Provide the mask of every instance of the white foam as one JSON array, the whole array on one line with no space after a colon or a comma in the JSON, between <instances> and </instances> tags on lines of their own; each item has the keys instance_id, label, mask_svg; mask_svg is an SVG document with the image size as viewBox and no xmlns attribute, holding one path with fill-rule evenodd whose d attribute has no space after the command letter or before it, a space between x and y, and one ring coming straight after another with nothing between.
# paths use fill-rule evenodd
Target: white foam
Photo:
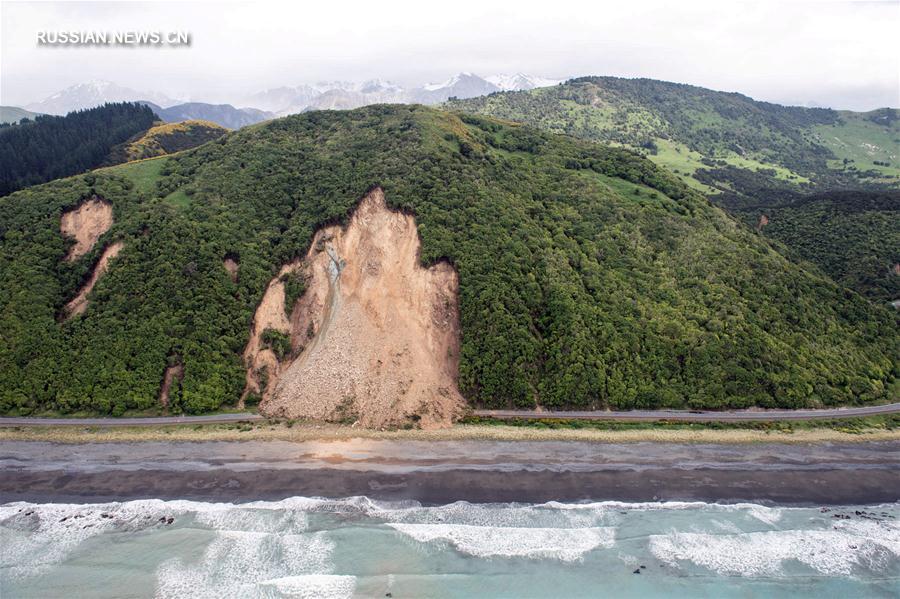
<instances>
[{"instance_id":1,"label":"white foam","mask_svg":"<svg viewBox=\"0 0 900 599\"><path fill-rule=\"evenodd\" d=\"M889 556L900 557L900 531L896 522L850 522L842 521L829 530L802 530L768 531L733 534L713 534L689 532L673 532L666 535L650 535L649 550L660 560L674 566L686 561L722 574L754 577L783 574L785 564L795 561L803 564L823 575L834 576L850 576L856 567L879 571L887 565Z\"/></svg>"},{"instance_id":2,"label":"white foam","mask_svg":"<svg viewBox=\"0 0 900 599\"><path fill-rule=\"evenodd\" d=\"M265 581L259 584L263 595L270 595L267 591L271 589L280 597L286 597L304 599L340 599L352 597L355 590L356 580L354 576L315 574L311 575L290 576Z\"/></svg>"},{"instance_id":3,"label":"white foam","mask_svg":"<svg viewBox=\"0 0 900 599\"><path fill-rule=\"evenodd\" d=\"M219 509L208 509L197 511L195 518L197 523L214 530L240 530L252 532L279 532L298 533L308 529L308 519L305 512L294 510L287 510L274 508L217 506Z\"/></svg>"},{"instance_id":4,"label":"white foam","mask_svg":"<svg viewBox=\"0 0 900 599\"><path fill-rule=\"evenodd\" d=\"M775 508L752 504L741 504L744 510L746 509L749 515L766 524L773 525L777 523L783 517L783 510L779 508Z\"/></svg>"},{"instance_id":5,"label":"white foam","mask_svg":"<svg viewBox=\"0 0 900 599\"><path fill-rule=\"evenodd\" d=\"M549 528L521 528L478 526L455 524L420 524L390 523L389 526L419 542L447 541L462 553L479 557L491 557L496 556L511 557L547 558L569 561L580 559L586 553L599 547L611 547L615 540L615 530L611 528L579 528L571 529Z\"/></svg>"},{"instance_id":6,"label":"white foam","mask_svg":"<svg viewBox=\"0 0 900 599\"><path fill-rule=\"evenodd\" d=\"M608 524L609 514L607 510L586 509L580 510L564 510L550 509L543 505L513 504L473 504L466 502L457 502L443 506L427 507L422 506L395 508L371 506L365 511L368 516L391 522L418 524L454 524L489 527L558 528L562 529L595 527Z\"/></svg>"},{"instance_id":7,"label":"white foam","mask_svg":"<svg viewBox=\"0 0 900 599\"><path fill-rule=\"evenodd\" d=\"M198 563L189 563L176 559L165 561L157 570L156 597L175 598L183 597L194 599L258 596L261 592L260 585L268 581L294 576L327 572L333 545L322 533L301 535L238 531L220 531L206 549Z\"/></svg>"},{"instance_id":8,"label":"white foam","mask_svg":"<svg viewBox=\"0 0 900 599\"><path fill-rule=\"evenodd\" d=\"M3 533L4 551L0 552L0 567L6 570L12 578L38 575L48 567L65 559L68 554L88 539L115 530L137 531L159 526L159 517L182 513L158 499L123 503L91 504L43 504L13 503L0 506L0 530L20 531L25 534Z\"/></svg>"}]
</instances>

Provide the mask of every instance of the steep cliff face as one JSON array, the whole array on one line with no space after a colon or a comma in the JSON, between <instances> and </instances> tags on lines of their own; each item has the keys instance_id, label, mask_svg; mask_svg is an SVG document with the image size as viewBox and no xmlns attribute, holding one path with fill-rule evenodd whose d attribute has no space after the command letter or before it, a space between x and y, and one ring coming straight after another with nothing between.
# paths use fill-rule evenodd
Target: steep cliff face
<instances>
[{"instance_id":1,"label":"steep cliff face","mask_svg":"<svg viewBox=\"0 0 900 599\"><path fill-rule=\"evenodd\" d=\"M299 271L304 266L299 260L282 267L278 275L271 280L255 313L250 337L243 354L244 360L247 369L245 389L240 401L244 404L252 394L263 400L268 399L282 369L290 360L291 355L282 355L280 359L270 341L273 336L289 337L291 333L291 322L286 314L284 278Z\"/></svg>"},{"instance_id":2,"label":"steep cliff face","mask_svg":"<svg viewBox=\"0 0 900 599\"><path fill-rule=\"evenodd\" d=\"M248 367L248 391L262 393L261 410L268 415L290 418L308 418L354 422L370 427L415 425L428 428L449 425L465 404L456 387L459 350L459 333L457 299L458 279L455 270L444 262L425 269L418 264L419 240L414 217L387 209L382 190L376 188L363 199L346 228L335 226L319 230L303 262L286 265L269 286L259 308L245 356ZM284 275L299 273L306 279L306 290L286 319L284 307ZM290 335L291 353L280 359L263 339L266 328ZM265 385L262 389L259 373L265 367Z\"/></svg>"}]
</instances>

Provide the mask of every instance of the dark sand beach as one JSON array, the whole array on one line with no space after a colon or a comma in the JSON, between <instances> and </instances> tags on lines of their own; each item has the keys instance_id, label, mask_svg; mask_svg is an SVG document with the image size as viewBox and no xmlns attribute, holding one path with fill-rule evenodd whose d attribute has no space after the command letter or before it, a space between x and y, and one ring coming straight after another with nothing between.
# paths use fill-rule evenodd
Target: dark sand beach
<instances>
[{"instance_id":1,"label":"dark sand beach","mask_svg":"<svg viewBox=\"0 0 900 599\"><path fill-rule=\"evenodd\" d=\"M292 496L344 497L361 495L384 500L409 499L432 505L451 502L648 501L754 502L787 505L867 504L900 501L900 442L793 444L717 444L460 441L402 441L351 439L338 441L169 442L73 444L17 441L0 441L0 502L91 502L148 498L233 502L280 499Z\"/></svg>"}]
</instances>

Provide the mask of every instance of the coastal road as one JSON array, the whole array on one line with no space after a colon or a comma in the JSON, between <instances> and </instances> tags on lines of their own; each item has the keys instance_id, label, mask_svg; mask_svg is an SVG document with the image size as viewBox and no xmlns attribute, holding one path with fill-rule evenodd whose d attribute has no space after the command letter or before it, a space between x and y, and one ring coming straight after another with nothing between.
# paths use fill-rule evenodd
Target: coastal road
<instances>
[{"instance_id":1,"label":"coastal road","mask_svg":"<svg viewBox=\"0 0 900 599\"><path fill-rule=\"evenodd\" d=\"M900 412L900 402L882 405L844 408L805 410L750 410L716 411L653 410L617 411L535 411L513 410L473 410L473 416L505 420L528 419L595 420L711 422L816 420L895 414ZM23 426L146 426L192 424L214 424L261 421L266 419L261 415L249 413L232 413L219 415L123 418L21 418L0 417L0 427Z\"/></svg>"},{"instance_id":2,"label":"coastal road","mask_svg":"<svg viewBox=\"0 0 900 599\"><path fill-rule=\"evenodd\" d=\"M508 410L474 410L475 416L499 419L557 419L590 420L651 421L668 420L672 421L699 422L772 421L832 419L839 418L884 415L900 413L900 402L883 405L827 409L784 410L691 411L681 410L590 411L530 411Z\"/></svg>"}]
</instances>

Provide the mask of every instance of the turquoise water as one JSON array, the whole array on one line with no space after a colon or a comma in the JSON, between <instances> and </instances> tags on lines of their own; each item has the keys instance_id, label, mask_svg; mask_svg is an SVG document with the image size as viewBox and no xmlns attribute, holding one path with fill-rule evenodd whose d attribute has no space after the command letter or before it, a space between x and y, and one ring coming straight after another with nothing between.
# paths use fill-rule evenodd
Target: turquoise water
<instances>
[{"instance_id":1,"label":"turquoise water","mask_svg":"<svg viewBox=\"0 0 900 599\"><path fill-rule=\"evenodd\" d=\"M238 505L152 500L86 505L10 503L0 507L0 597L192 597L398 597L802 597L900 597L900 504L835 508L794 508L696 503L484 504L456 503L438 507L378 502L363 498L336 500L296 498Z\"/></svg>"}]
</instances>

